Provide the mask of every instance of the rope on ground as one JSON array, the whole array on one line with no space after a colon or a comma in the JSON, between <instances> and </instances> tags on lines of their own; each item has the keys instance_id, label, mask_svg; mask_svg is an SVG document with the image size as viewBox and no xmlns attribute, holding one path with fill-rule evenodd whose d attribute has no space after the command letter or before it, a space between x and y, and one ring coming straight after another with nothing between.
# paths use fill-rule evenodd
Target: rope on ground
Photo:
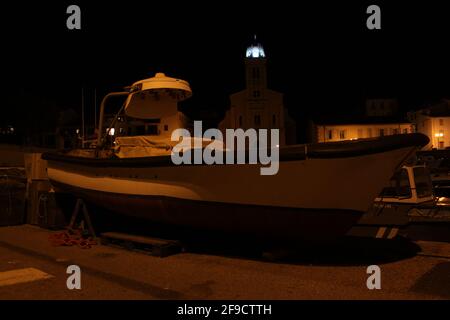
<instances>
[{"instance_id":1,"label":"rope on ground","mask_svg":"<svg viewBox=\"0 0 450 320\"><path fill-rule=\"evenodd\" d=\"M54 246L78 246L83 249L88 249L97 244L96 240L90 236L85 234L85 232L81 229L68 229L65 231L60 232L49 235L49 239L50 243Z\"/></svg>"}]
</instances>

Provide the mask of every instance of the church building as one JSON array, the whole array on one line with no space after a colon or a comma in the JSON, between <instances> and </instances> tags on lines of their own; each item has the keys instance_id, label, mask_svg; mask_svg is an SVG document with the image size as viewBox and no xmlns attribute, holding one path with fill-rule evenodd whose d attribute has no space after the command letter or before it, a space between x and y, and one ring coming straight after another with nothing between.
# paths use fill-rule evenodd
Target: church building
<instances>
[{"instance_id":1,"label":"church building","mask_svg":"<svg viewBox=\"0 0 450 320\"><path fill-rule=\"evenodd\" d=\"M231 106L226 112L224 119L219 123L219 128L225 135L225 129L234 129L241 128L245 130L252 128L257 129L279 129L281 146L288 144L295 144L296 140L296 126L294 120L289 117L287 110L284 106L282 93L269 89L267 85L267 69L266 65L267 59L262 45L256 42L256 36L255 41L246 51L245 61L246 81L246 88L243 90L230 95Z\"/></svg>"}]
</instances>

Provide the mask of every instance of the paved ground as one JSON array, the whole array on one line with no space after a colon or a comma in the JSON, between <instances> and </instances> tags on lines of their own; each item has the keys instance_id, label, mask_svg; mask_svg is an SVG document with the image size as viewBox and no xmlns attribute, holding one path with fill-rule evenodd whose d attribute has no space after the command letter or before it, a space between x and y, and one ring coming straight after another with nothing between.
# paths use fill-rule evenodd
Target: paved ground
<instances>
[{"instance_id":1,"label":"paved ground","mask_svg":"<svg viewBox=\"0 0 450 320\"><path fill-rule=\"evenodd\" d=\"M252 256L227 256L217 253L183 253L164 258L153 257L148 255L100 245L89 249L81 249L77 247L52 247L47 240L50 231L26 225L0 228L0 299L450 299L450 244L423 242L417 245L403 242L393 245L384 243L367 246L358 240L359 245L339 245L319 253L316 249L285 258L280 263L266 259L278 254L266 254L264 258L256 259ZM368 290L366 286L366 267L372 264L380 265L382 290ZM69 290L66 286L67 276L66 269L71 263L81 267L81 290ZM10 276L29 272L30 268L39 275L31 275L27 282L20 283L20 276ZM424 255L415 253L422 247ZM39 278L42 273L47 276Z\"/></svg>"}]
</instances>

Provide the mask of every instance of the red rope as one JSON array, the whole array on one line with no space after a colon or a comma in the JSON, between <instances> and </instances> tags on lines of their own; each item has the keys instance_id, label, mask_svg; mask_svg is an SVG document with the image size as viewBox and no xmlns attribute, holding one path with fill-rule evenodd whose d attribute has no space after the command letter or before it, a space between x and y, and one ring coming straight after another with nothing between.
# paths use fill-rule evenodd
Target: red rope
<instances>
[{"instance_id":1,"label":"red rope","mask_svg":"<svg viewBox=\"0 0 450 320\"><path fill-rule=\"evenodd\" d=\"M78 246L83 249L88 249L97 244L97 241L91 237L87 237L83 236L81 229L69 229L66 231L60 232L49 235L48 239L53 246Z\"/></svg>"}]
</instances>

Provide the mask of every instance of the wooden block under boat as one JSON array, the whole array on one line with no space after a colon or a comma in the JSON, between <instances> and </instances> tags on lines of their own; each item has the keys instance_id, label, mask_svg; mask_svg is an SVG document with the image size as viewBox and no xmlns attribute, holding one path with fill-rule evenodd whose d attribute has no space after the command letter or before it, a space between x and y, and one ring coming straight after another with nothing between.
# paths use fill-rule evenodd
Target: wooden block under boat
<instances>
[{"instance_id":1,"label":"wooden block under boat","mask_svg":"<svg viewBox=\"0 0 450 320\"><path fill-rule=\"evenodd\" d=\"M173 254L177 253L181 251L181 245L179 241L173 240L162 239L151 237L141 236L116 232L107 232L101 234L102 243L105 244L121 242L123 247L130 249L138 249L139 244L145 247L150 247L151 254L154 256L164 257Z\"/></svg>"}]
</instances>

